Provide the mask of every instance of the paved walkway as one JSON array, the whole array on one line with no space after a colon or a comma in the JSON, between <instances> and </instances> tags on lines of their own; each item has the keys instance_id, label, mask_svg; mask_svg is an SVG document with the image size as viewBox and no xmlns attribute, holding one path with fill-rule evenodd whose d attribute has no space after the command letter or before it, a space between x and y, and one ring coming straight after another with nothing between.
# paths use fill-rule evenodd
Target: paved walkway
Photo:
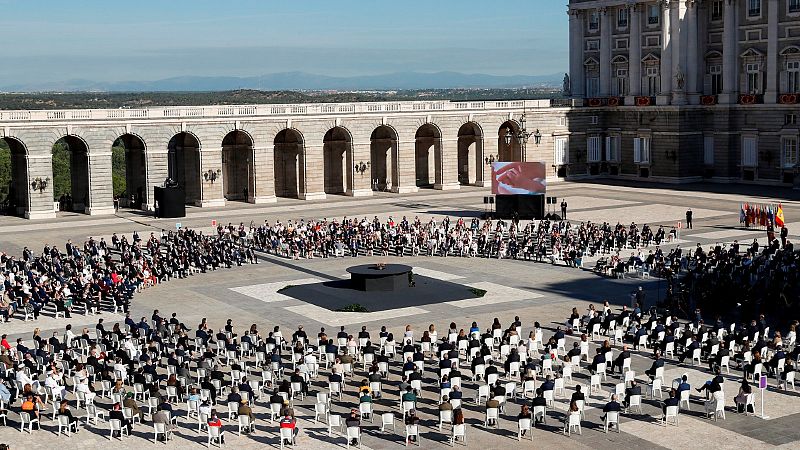
<instances>
[{"instance_id":1,"label":"paved walkway","mask_svg":"<svg viewBox=\"0 0 800 450\"><path fill-rule=\"evenodd\" d=\"M573 306L581 310L608 298L616 308L628 302L628 294L640 284L646 288L649 302L661 295L657 279L606 279L586 271L540 263L518 261L429 257L404 258L403 263L412 265L419 274L488 290L484 300L450 304L393 305L392 314L332 313L278 293L280 287L329 277L341 278L349 265L387 260L379 257L287 261L269 257L258 265L202 274L156 286L135 297L134 317L149 316L156 307L166 314L176 311L190 327L206 317L216 329L230 316L238 330L254 322L263 330L279 324L286 333L302 323L311 335L319 328L345 324L350 331L365 323L373 333L382 324L399 336L407 323L420 332L433 322L440 331L453 321L463 328L474 320L485 326L496 316L505 324L518 315L524 324L524 336L536 320L550 331L564 321ZM603 433L599 412L618 379L610 378L603 383L603 392L590 395L582 436L566 437L560 433L560 421L574 383L589 385L585 372L577 375L548 417L548 424L534 431L534 442L522 442L525 447L614 448L798 448L800 437L800 399L797 393L776 391L773 379L765 400L769 420L735 414L731 408L739 374L735 369L726 385L728 407L726 420L715 422L703 418L701 399L693 396L692 411L682 414L678 428L657 425L658 405L647 400L643 414L623 415L622 433ZM571 218L600 219L671 224L682 219L686 206L696 210L695 230L683 233L680 245L762 237L764 232L738 229L738 202L764 196L762 187L751 192L719 192L703 195L701 186L690 190L670 191L581 183L552 185L550 194L568 198ZM181 223L193 227L208 227L210 217L234 223L304 217L379 216L477 215L483 210L482 189L453 193L427 192L405 197L381 196L371 199L343 199L313 204L289 202L263 207L228 208L214 211L194 210ZM89 236L108 236L112 233L173 227L175 223L126 213L116 218L71 217L43 224L1 219L0 248L17 254L24 244L38 252L45 241L61 245L68 237L77 243ZM44 431L20 434L15 411L9 415L9 427L0 427L0 442L12 443L12 448L40 449L64 446L79 448L124 448L153 445L150 424L138 425L130 439L109 441L106 425L92 426L71 437L55 437L53 421L44 420ZM466 405L468 448L500 448L516 446L516 405L509 405L498 430L483 428L482 408ZM343 437L328 438L326 425L313 423L313 400L305 400L296 406L302 432L296 448L343 448ZM276 432L261 403L257 410L257 434L236 437L235 426L226 424L226 447L252 448L279 447ZM3 333L29 338L32 327L40 327L46 333L72 323L74 327L92 327L98 317L75 316L71 319L45 317L35 323L16 320L0 326ZM432 391L426 391L421 405L423 448L445 448L449 427L439 432ZM402 448L402 426L382 434L377 424L365 428L364 448ZM201 446L206 436L196 432L196 423L181 416L178 436L164 448ZM670 365L666 380L686 372L694 388L710 378L706 368ZM394 385L399 377L395 371L385 399L376 403L376 412L393 411L399 418ZM800 216L797 196L784 202L786 217L793 225ZM650 363L648 354L636 354L633 366L640 380ZM353 386L337 409L340 414L355 401ZM465 397L474 398L475 386L467 383ZM122 318L103 312L107 325ZM321 381L312 389L323 389Z\"/></svg>"}]
</instances>

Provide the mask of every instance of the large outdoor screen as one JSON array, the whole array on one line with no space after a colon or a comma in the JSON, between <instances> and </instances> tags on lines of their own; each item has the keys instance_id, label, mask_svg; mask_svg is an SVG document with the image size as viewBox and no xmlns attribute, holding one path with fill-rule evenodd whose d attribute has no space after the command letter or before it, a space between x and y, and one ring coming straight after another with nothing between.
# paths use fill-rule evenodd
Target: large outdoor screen
<instances>
[{"instance_id":1,"label":"large outdoor screen","mask_svg":"<svg viewBox=\"0 0 800 450\"><path fill-rule=\"evenodd\" d=\"M492 193L495 195L543 195L546 191L546 168L544 162L496 162L492 164Z\"/></svg>"}]
</instances>

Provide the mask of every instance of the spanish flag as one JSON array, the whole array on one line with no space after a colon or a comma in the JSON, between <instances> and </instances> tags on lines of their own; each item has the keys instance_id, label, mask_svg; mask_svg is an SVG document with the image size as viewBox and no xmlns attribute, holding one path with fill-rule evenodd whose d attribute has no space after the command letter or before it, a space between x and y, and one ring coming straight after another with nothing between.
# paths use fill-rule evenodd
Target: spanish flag
<instances>
[{"instance_id":1,"label":"spanish flag","mask_svg":"<svg viewBox=\"0 0 800 450\"><path fill-rule=\"evenodd\" d=\"M775 222L776 226L781 227L785 226L785 221L782 206L780 203L777 208L777 210L775 214Z\"/></svg>"}]
</instances>

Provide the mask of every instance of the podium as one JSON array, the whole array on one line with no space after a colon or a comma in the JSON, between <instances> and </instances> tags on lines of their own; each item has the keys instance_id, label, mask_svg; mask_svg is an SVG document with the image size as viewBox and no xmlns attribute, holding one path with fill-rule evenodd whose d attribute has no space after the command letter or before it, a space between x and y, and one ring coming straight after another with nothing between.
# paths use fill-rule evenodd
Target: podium
<instances>
[{"instance_id":1,"label":"podium","mask_svg":"<svg viewBox=\"0 0 800 450\"><path fill-rule=\"evenodd\" d=\"M168 188L160 187L154 187L154 198L158 205L157 212L157 218L180 218L185 217L185 194L182 189L175 187Z\"/></svg>"}]
</instances>

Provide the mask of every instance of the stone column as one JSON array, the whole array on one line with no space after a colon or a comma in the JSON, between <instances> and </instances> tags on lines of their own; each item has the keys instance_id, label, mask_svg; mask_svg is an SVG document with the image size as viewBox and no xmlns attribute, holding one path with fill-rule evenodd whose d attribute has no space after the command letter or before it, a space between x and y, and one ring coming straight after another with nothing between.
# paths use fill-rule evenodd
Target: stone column
<instances>
[{"instance_id":1,"label":"stone column","mask_svg":"<svg viewBox=\"0 0 800 450\"><path fill-rule=\"evenodd\" d=\"M392 186L392 191L399 194L417 192L418 188L416 185L416 143L415 139L405 140L402 139L397 142L398 148L396 165L397 169L397 176L398 184Z\"/></svg>"},{"instance_id":2,"label":"stone column","mask_svg":"<svg viewBox=\"0 0 800 450\"><path fill-rule=\"evenodd\" d=\"M583 62L584 50L584 41L583 37L585 24L583 20L584 16L581 10L573 8L568 11L569 16L570 32L570 83L572 97L577 98L583 98L585 95L585 78Z\"/></svg>"},{"instance_id":3,"label":"stone column","mask_svg":"<svg viewBox=\"0 0 800 450\"><path fill-rule=\"evenodd\" d=\"M458 138L439 139L434 145L434 160L437 165L436 171L440 173L440 178L435 181L434 189L441 190L456 190L460 188L458 180ZM438 146L440 158L436 158L436 152Z\"/></svg>"},{"instance_id":4,"label":"stone column","mask_svg":"<svg viewBox=\"0 0 800 450\"><path fill-rule=\"evenodd\" d=\"M687 74L688 67L687 66L688 40L687 8L685 0L678 0L670 9L671 16L670 20L672 56L672 69L673 83L672 104L677 105L685 105L686 103ZM682 87L676 78L679 74L683 78Z\"/></svg>"},{"instance_id":5,"label":"stone column","mask_svg":"<svg viewBox=\"0 0 800 450\"><path fill-rule=\"evenodd\" d=\"M600 25L601 29L600 37L599 70L600 88L599 95L602 97L609 96L611 91L611 28L608 16L608 8L603 7L598 10L600 18Z\"/></svg>"},{"instance_id":6,"label":"stone column","mask_svg":"<svg viewBox=\"0 0 800 450\"><path fill-rule=\"evenodd\" d=\"M724 0L724 19L723 42L723 88L718 100L722 104L732 104L737 103L737 96L738 88L737 83L738 63L738 32L736 23L737 13L737 3L733 0Z\"/></svg>"},{"instance_id":7,"label":"stone column","mask_svg":"<svg viewBox=\"0 0 800 450\"><path fill-rule=\"evenodd\" d=\"M96 153L90 152L88 155L88 166L89 196L85 211L89 215L112 215L115 213L113 203L113 188L111 152L100 152Z\"/></svg>"},{"instance_id":8,"label":"stone column","mask_svg":"<svg viewBox=\"0 0 800 450\"><path fill-rule=\"evenodd\" d=\"M673 44L671 32L671 6L669 0L664 0L660 4L661 8L661 47L660 64L661 90L660 94L657 98L657 105L669 105L671 100L673 75L672 70L672 49L671 45ZM677 43L677 40L673 42Z\"/></svg>"},{"instance_id":9,"label":"stone column","mask_svg":"<svg viewBox=\"0 0 800 450\"><path fill-rule=\"evenodd\" d=\"M354 165L360 162L369 162L371 154L371 142L353 144L352 158L347 158L349 167L346 168L346 177L352 177L352 182L348 184L348 189L345 195L356 197L364 197L373 195L371 179L371 171L369 167L362 173L355 172Z\"/></svg>"},{"instance_id":10,"label":"stone column","mask_svg":"<svg viewBox=\"0 0 800 450\"><path fill-rule=\"evenodd\" d=\"M249 200L256 204L273 203L277 201L275 194L273 149L269 147L254 147L252 156L253 160L253 185L251 190L253 197Z\"/></svg>"},{"instance_id":11,"label":"stone column","mask_svg":"<svg viewBox=\"0 0 800 450\"><path fill-rule=\"evenodd\" d=\"M204 147L199 151L200 163L200 194L199 207L214 207L225 206L224 191L224 178L225 174L222 170L222 146L208 148ZM215 171L220 170L220 175L213 182L210 180L206 181L202 174L210 169ZM187 173L187 178L191 175Z\"/></svg>"},{"instance_id":12,"label":"stone column","mask_svg":"<svg viewBox=\"0 0 800 450\"><path fill-rule=\"evenodd\" d=\"M301 175L301 188L303 191L300 197L306 200L324 200L326 196L324 188L324 172L319 169L324 167L323 145L312 145L305 144L305 152L300 169Z\"/></svg>"},{"instance_id":13,"label":"stone column","mask_svg":"<svg viewBox=\"0 0 800 450\"><path fill-rule=\"evenodd\" d=\"M629 46L629 73L630 87L629 98L624 102L628 105L634 105L634 97L640 96L642 91L641 80L641 61L642 57L641 52L641 15L640 13L642 6L638 4L632 4L629 9L629 25L630 29Z\"/></svg>"},{"instance_id":14,"label":"stone column","mask_svg":"<svg viewBox=\"0 0 800 450\"><path fill-rule=\"evenodd\" d=\"M493 155L498 160L499 148L499 139L497 135L493 135L484 136L483 140L481 161L479 163L481 168L480 171L482 184L478 184L485 187L491 186L491 166L485 163L485 158L489 158Z\"/></svg>"},{"instance_id":15,"label":"stone column","mask_svg":"<svg viewBox=\"0 0 800 450\"><path fill-rule=\"evenodd\" d=\"M704 64L700 60L699 53L700 42L698 28L698 5L696 0L687 0L686 5L687 9L686 14L686 22L688 27L686 40L681 42L685 44L686 52L686 64L684 67L686 71L686 91L688 95L688 100L690 104L699 104L699 92L702 87L698 85L699 74L705 72L697 69L704 69Z\"/></svg>"},{"instance_id":16,"label":"stone column","mask_svg":"<svg viewBox=\"0 0 800 450\"><path fill-rule=\"evenodd\" d=\"M40 152L32 152L30 145L28 149L30 153L26 156L28 168L27 172L28 178L25 183L25 188L28 189L28 207L24 218L33 220L38 219L51 219L56 217L53 193L52 150L48 150L48 153ZM47 186L43 191L33 190L30 183L37 178L44 180L49 179Z\"/></svg>"},{"instance_id":17,"label":"stone column","mask_svg":"<svg viewBox=\"0 0 800 450\"><path fill-rule=\"evenodd\" d=\"M764 103L776 103L778 96L778 79L779 75L778 56L778 52L779 4L779 0L769 0L767 5L768 19L768 38L767 59L766 76L767 83L764 98Z\"/></svg>"}]
</instances>

